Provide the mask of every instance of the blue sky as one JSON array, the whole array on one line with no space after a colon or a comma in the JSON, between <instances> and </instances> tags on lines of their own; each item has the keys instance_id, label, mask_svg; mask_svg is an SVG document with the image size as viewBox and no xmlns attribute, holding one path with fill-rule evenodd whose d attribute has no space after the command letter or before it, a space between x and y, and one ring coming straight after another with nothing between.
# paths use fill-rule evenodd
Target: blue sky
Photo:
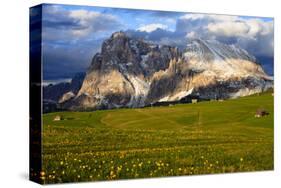
<instances>
[{"instance_id":1,"label":"blue sky","mask_svg":"<svg viewBox=\"0 0 281 188\"><path fill-rule=\"evenodd\" d=\"M235 44L245 49L257 57L261 57L267 71L272 73L273 65L273 18L238 16L233 16L209 14L157 11L129 9L123 9L83 6L59 5L54 5L44 4L43 9L42 35L43 43L44 79L50 79L70 77L77 72L85 71L91 62L92 57L99 51L103 40L109 37L113 32L122 30L133 36L143 38L155 43L175 45L184 47L187 41L193 38L198 38L217 40L224 43Z\"/></svg>"}]
</instances>

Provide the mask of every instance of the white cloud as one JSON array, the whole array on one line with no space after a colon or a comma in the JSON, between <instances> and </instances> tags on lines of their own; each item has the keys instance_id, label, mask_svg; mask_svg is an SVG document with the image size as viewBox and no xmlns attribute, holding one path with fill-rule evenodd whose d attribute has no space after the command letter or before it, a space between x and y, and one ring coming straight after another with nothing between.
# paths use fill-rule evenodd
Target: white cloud
<instances>
[{"instance_id":1,"label":"white cloud","mask_svg":"<svg viewBox=\"0 0 281 188\"><path fill-rule=\"evenodd\" d=\"M90 28L86 28L84 29L76 30L72 30L71 33L73 36L78 37L83 37L89 35L92 31L92 29Z\"/></svg>"},{"instance_id":2,"label":"white cloud","mask_svg":"<svg viewBox=\"0 0 281 188\"><path fill-rule=\"evenodd\" d=\"M198 38L198 36L194 31L190 31L192 32L187 33L185 37L189 39L196 38Z\"/></svg>"},{"instance_id":3,"label":"white cloud","mask_svg":"<svg viewBox=\"0 0 281 188\"><path fill-rule=\"evenodd\" d=\"M139 31L151 32L156 30L159 29L166 29L164 30L168 29L168 26L163 24L158 23L154 23L152 24L144 25L138 28Z\"/></svg>"},{"instance_id":4,"label":"white cloud","mask_svg":"<svg viewBox=\"0 0 281 188\"><path fill-rule=\"evenodd\" d=\"M165 20L166 22L171 24L175 24L177 20L172 18L166 18Z\"/></svg>"},{"instance_id":5,"label":"white cloud","mask_svg":"<svg viewBox=\"0 0 281 188\"><path fill-rule=\"evenodd\" d=\"M272 34L273 30L273 23L271 22L265 22L259 19L236 19L238 20L228 21L222 21L209 23L206 28L212 33L223 36L234 37L232 36L238 37L236 36L251 38L255 39L258 35L268 35Z\"/></svg>"},{"instance_id":6,"label":"white cloud","mask_svg":"<svg viewBox=\"0 0 281 188\"><path fill-rule=\"evenodd\" d=\"M204 19L208 20L225 21L230 21L237 20L238 16L226 15L212 14L214 15L210 14L201 14L193 13L190 13L186 14L180 17L180 19L191 20L191 21L194 20L200 20Z\"/></svg>"},{"instance_id":7,"label":"white cloud","mask_svg":"<svg viewBox=\"0 0 281 188\"><path fill-rule=\"evenodd\" d=\"M73 10L69 12L69 17L80 20L80 21L85 22L97 21L97 19L103 18L103 19L105 18L109 20L112 20L117 21L117 17L114 16L110 14L105 14L98 12L93 11L89 11L81 9L82 10Z\"/></svg>"},{"instance_id":8,"label":"white cloud","mask_svg":"<svg viewBox=\"0 0 281 188\"><path fill-rule=\"evenodd\" d=\"M181 15L180 19L195 20L206 18L206 15L204 14L186 14L182 16Z\"/></svg>"},{"instance_id":9,"label":"white cloud","mask_svg":"<svg viewBox=\"0 0 281 188\"><path fill-rule=\"evenodd\" d=\"M81 10L73 10L69 12L69 17L79 22L79 23L82 27L82 29L78 30L73 30L72 33L76 36L86 36L92 32L100 32L113 29L116 23L118 23L118 19L114 16L109 14L104 14L97 12L93 11Z\"/></svg>"},{"instance_id":10,"label":"white cloud","mask_svg":"<svg viewBox=\"0 0 281 188\"><path fill-rule=\"evenodd\" d=\"M228 22L224 22L212 23L208 24L206 28L212 33L219 35L228 36L226 37L240 36L242 37L248 35L249 29L250 31L250 26L244 22L234 22L226 21Z\"/></svg>"},{"instance_id":11,"label":"white cloud","mask_svg":"<svg viewBox=\"0 0 281 188\"><path fill-rule=\"evenodd\" d=\"M56 5L46 5L43 10L44 12L43 24L47 29L49 33L54 32L61 37L62 36L66 36L62 38L68 38L76 40L82 37L87 37L92 34L103 34L106 32L112 32L120 29L122 24L116 16L110 14L102 13L95 11L84 10L84 9L67 10L60 6ZM46 36L52 38L57 38L54 36Z\"/></svg>"},{"instance_id":12,"label":"white cloud","mask_svg":"<svg viewBox=\"0 0 281 188\"><path fill-rule=\"evenodd\" d=\"M201 38L221 40L223 42L228 42L235 43L243 48L245 48L251 52L260 55L273 56L273 36L274 30L273 21L266 21L262 19L258 18L251 18L227 15L196 14L189 14L182 16L178 19L176 31L178 32L185 33L185 37L188 38L201 37Z\"/></svg>"},{"instance_id":13,"label":"white cloud","mask_svg":"<svg viewBox=\"0 0 281 188\"><path fill-rule=\"evenodd\" d=\"M250 27L250 29L249 34L254 36L255 35L259 34L263 35L267 35L272 33L273 31L273 22L265 22L259 19L249 19L251 20L247 20L246 22Z\"/></svg>"}]
</instances>

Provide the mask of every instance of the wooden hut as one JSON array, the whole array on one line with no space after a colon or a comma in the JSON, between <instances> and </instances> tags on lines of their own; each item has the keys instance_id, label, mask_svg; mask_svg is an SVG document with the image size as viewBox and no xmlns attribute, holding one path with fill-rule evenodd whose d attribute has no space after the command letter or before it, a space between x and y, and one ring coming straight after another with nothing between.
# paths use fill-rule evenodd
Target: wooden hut
<instances>
[{"instance_id":1,"label":"wooden hut","mask_svg":"<svg viewBox=\"0 0 281 188\"><path fill-rule=\"evenodd\" d=\"M58 115L54 117L56 118L53 119L53 121L61 121L62 119L62 117Z\"/></svg>"},{"instance_id":2,"label":"wooden hut","mask_svg":"<svg viewBox=\"0 0 281 188\"><path fill-rule=\"evenodd\" d=\"M265 116L269 114L266 110L262 109L257 109L255 116L257 118L259 118Z\"/></svg>"}]
</instances>

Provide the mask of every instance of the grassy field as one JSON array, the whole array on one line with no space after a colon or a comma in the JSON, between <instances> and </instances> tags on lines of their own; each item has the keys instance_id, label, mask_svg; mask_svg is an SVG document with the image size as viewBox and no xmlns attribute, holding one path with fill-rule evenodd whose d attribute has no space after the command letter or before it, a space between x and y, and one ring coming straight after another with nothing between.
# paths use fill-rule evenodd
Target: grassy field
<instances>
[{"instance_id":1,"label":"grassy field","mask_svg":"<svg viewBox=\"0 0 281 188\"><path fill-rule=\"evenodd\" d=\"M256 96L251 96L233 100L205 102L194 104L181 104L169 107L151 107L139 109L123 109L88 112L64 112L44 114L43 119L43 170L40 175L44 183L49 183L120 179L154 177L185 175L267 170L273 170L273 97L270 92ZM258 108L265 108L270 115L260 118L254 118L255 113ZM65 119L61 121L52 121L56 115L60 115Z\"/></svg>"}]
</instances>

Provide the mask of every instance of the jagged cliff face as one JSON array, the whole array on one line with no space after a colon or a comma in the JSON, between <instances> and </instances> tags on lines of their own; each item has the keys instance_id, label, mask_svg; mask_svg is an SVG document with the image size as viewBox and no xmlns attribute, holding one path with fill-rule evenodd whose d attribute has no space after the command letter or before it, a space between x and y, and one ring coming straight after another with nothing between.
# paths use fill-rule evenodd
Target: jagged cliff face
<instances>
[{"instance_id":1,"label":"jagged cliff face","mask_svg":"<svg viewBox=\"0 0 281 188\"><path fill-rule=\"evenodd\" d=\"M88 71L81 88L75 100L71 101L70 108L74 108L78 107L85 108L105 108L128 107L133 107L144 106L147 95L150 88L150 83L151 79L155 73L168 68L171 59L178 58L180 55L177 48L168 46L160 46L148 43L141 40L129 38L123 32L118 32L113 34L110 38L103 43L101 53L97 53L94 57Z\"/></svg>"},{"instance_id":2,"label":"jagged cliff face","mask_svg":"<svg viewBox=\"0 0 281 188\"><path fill-rule=\"evenodd\" d=\"M273 86L273 80L262 70L261 66L255 63L255 58L250 55L244 50L232 45L227 45L212 41L194 40L187 44L186 48L181 52L177 47L155 45L145 41L128 37L124 32L116 32L102 44L101 52L95 55L83 81L81 88L78 93L66 93L60 102L64 108L73 110L78 109L103 109L125 107L139 107L151 104L151 103L167 101L176 101L191 95L197 95L202 98L206 99L223 98L233 98L247 95L263 91Z\"/></svg>"},{"instance_id":3,"label":"jagged cliff face","mask_svg":"<svg viewBox=\"0 0 281 188\"><path fill-rule=\"evenodd\" d=\"M262 67L255 62L255 58L239 47L232 45L227 45L214 41L205 41L197 39L187 44L187 46L183 53L182 58L177 61L171 61L170 67L164 72L160 72L156 74L151 85L147 100L154 103L156 99L161 102L166 101L172 101L179 100L191 94L195 94L204 99L219 99L235 98L261 92L273 87L273 80L263 71Z\"/></svg>"}]
</instances>

